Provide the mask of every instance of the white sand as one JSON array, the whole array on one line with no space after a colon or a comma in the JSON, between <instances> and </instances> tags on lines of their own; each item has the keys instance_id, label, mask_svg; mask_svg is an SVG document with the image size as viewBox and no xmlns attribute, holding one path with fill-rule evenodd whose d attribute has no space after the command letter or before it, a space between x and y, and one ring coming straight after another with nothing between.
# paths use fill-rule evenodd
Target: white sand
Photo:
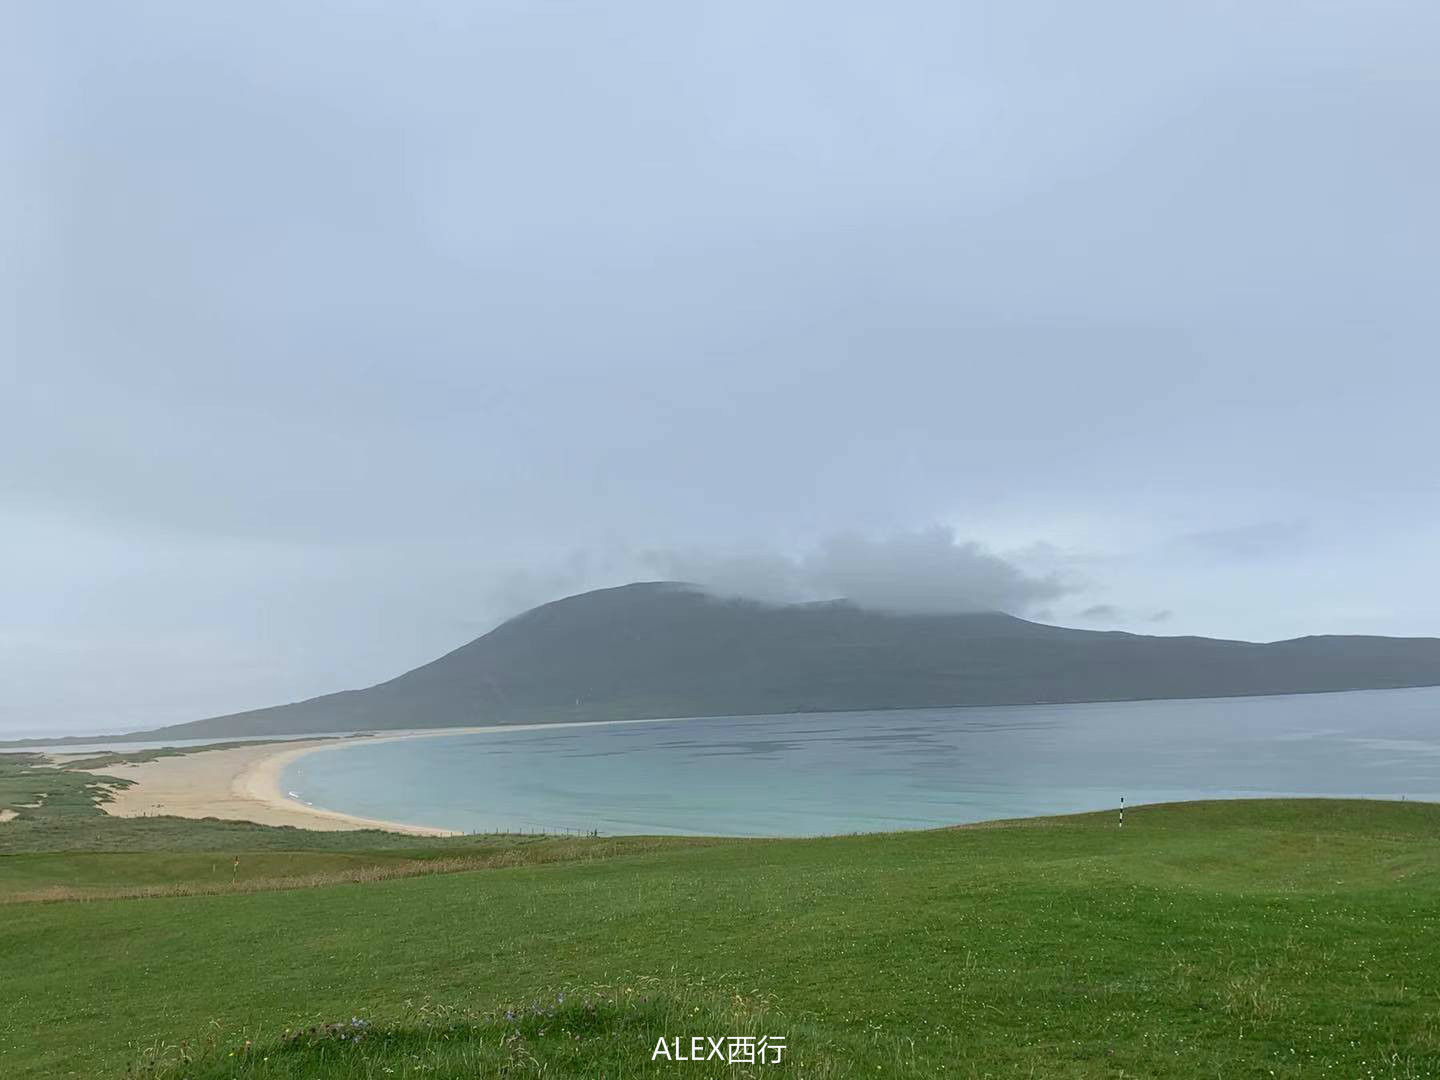
<instances>
[{"instance_id":1,"label":"white sand","mask_svg":"<svg viewBox=\"0 0 1440 1080\"><path fill-rule=\"evenodd\" d=\"M454 830L382 821L319 808L288 796L279 783L284 769L301 755L356 745L403 739L492 732L666 722L658 720L595 721L414 730L371 736L297 740L191 752L140 763L105 766L85 771L130 779L135 783L114 793L113 801L101 805L107 813L124 817L168 815L195 818L211 817L320 830L348 830L372 828L418 835L458 835Z\"/></svg>"},{"instance_id":2,"label":"white sand","mask_svg":"<svg viewBox=\"0 0 1440 1080\"><path fill-rule=\"evenodd\" d=\"M168 815L193 818L211 817L320 830L347 830L370 828L421 835L452 835L454 831L373 820L314 807L287 796L278 785L285 766L307 752L363 741L359 739L328 740L304 740L192 752L140 763L103 766L86 771L133 780L133 785L116 791L112 801L101 805L108 814L125 817Z\"/></svg>"}]
</instances>

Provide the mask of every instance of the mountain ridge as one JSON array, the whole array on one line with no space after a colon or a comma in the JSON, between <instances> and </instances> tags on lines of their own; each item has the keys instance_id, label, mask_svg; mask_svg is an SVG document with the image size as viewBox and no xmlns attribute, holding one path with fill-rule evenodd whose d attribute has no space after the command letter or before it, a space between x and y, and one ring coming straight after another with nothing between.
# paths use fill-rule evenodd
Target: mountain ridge
<instances>
[{"instance_id":1,"label":"mountain ridge","mask_svg":"<svg viewBox=\"0 0 1440 1080\"><path fill-rule=\"evenodd\" d=\"M438 658L374 686L92 741L133 739L233 737L574 721L1239 696L1440 685L1440 639L1318 634L1266 643L1187 636L1163 637L1052 626L997 612L957 614L901 614L871 610L843 600L781 605L717 596L684 582L644 582L578 594L532 608Z\"/></svg>"}]
</instances>

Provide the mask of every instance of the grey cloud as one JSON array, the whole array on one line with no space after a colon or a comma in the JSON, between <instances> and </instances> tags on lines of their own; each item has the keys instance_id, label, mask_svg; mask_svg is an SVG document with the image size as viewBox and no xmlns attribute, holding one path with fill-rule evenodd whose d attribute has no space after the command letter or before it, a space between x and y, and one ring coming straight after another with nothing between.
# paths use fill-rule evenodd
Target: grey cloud
<instances>
[{"instance_id":1,"label":"grey cloud","mask_svg":"<svg viewBox=\"0 0 1440 1080\"><path fill-rule=\"evenodd\" d=\"M1069 590L1057 576L1033 577L972 541L957 541L952 530L939 528L896 536L878 541L852 535L830 539L802 563L807 576L864 606L905 611L1026 611L1032 604L1061 596Z\"/></svg>"},{"instance_id":2,"label":"grey cloud","mask_svg":"<svg viewBox=\"0 0 1440 1080\"><path fill-rule=\"evenodd\" d=\"M638 577L689 576L774 598L847 593L881 606L1070 610L1056 591L1076 581L1133 617L1165 603L1174 632L1276 638L1314 632L1436 633L1440 515L1431 432L1440 376L1431 282L1440 241L1440 143L1422 137L1440 105L1433 56L1440 6L1420 0L1310 4L1303 19L1276 5L905 1L892 8L840 0L616 5L255 3L225 6L163 1L144 5L15 4L0 45L0 556L0 727L177 721L377 681L444 651L506 614L566 591Z\"/></svg>"},{"instance_id":3,"label":"grey cloud","mask_svg":"<svg viewBox=\"0 0 1440 1080\"><path fill-rule=\"evenodd\" d=\"M1181 537L1175 542L1179 548L1213 558L1249 560L1296 554L1303 550L1311 540L1311 529L1307 522L1299 521L1269 521L1223 529L1194 532Z\"/></svg>"},{"instance_id":4,"label":"grey cloud","mask_svg":"<svg viewBox=\"0 0 1440 1080\"><path fill-rule=\"evenodd\" d=\"M1088 606L1075 613L1074 619L1081 622L1115 624L1133 626L1146 623L1153 624L1165 622L1171 619L1174 613L1167 609L1144 613L1109 603L1101 603Z\"/></svg>"},{"instance_id":5,"label":"grey cloud","mask_svg":"<svg viewBox=\"0 0 1440 1080\"><path fill-rule=\"evenodd\" d=\"M929 613L988 611L1025 612L1038 603L1072 591L1057 575L1033 576L973 541L959 541L951 528L935 527L877 538L851 534L832 536L797 558L771 553L750 553L716 557L701 551L650 553L648 562L672 576L702 584L717 592L775 601L846 598L864 607L880 610Z\"/></svg>"}]
</instances>

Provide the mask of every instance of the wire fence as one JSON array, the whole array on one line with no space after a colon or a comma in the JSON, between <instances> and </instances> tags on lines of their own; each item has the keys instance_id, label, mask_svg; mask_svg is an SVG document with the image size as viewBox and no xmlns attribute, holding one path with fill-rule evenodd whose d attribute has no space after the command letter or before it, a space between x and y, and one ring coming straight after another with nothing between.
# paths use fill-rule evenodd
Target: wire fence
<instances>
[{"instance_id":1,"label":"wire fence","mask_svg":"<svg viewBox=\"0 0 1440 1080\"><path fill-rule=\"evenodd\" d=\"M606 834L598 828L521 821L490 828L465 830L467 836L513 836L518 835L541 836L599 837Z\"/></svg>"}]
</instances>

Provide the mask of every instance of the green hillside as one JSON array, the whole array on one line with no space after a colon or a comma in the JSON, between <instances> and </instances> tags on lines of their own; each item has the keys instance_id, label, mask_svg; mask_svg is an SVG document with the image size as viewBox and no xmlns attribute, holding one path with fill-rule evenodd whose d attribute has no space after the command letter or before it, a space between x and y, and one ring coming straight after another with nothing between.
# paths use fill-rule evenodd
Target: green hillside
<instances>
[{"instance_id":1,"label":"green hillside","mask_svg":"<svg viewBox=\"0 0 1440 1080\"><path fill-rule=\"evenodd\" d=\"M535 608L430 664L371 688L160 729L150 737L197 738L514 723L1293 693L1440 684L1440 640L1366 637L1310 637L1268 644L1065 629L998 614L904 615L865 610L845 602L777 606L711 596L689 586L660 581L591 592Z\"/></svg>"},{"instance_id":2,"label":"green hillside","mask_svg":"<svg viewBox=\"0 0 1440 1080\"><path fill-rule=\"evenodd\" d=\"M21 843L0 832L0 972L0 1076L13 1080L47 1077L260 1078L744 1076L871 1077L1431 1077L1440 1073L1440 807L1421 804L1298 800L1182 804L1132 809L1121 831L1112 813L908 834L784 841L574 840L469 837L443 841L378 834L330 834L162 819L120 822L74 809L49 822L52 842L74 848L129 849L110 855L45 853L35 814ZM777 1067L649 1063L657 1038L783 1036L787 1055ZM178 895L62 902L15 902L48 884L92 897L165 884ZM366 875L410 860L420 876ZM235 856L252 881L222 881ZM290 875L300 865L315 870L318 886Z\"/></svg>"}]
</instances>

